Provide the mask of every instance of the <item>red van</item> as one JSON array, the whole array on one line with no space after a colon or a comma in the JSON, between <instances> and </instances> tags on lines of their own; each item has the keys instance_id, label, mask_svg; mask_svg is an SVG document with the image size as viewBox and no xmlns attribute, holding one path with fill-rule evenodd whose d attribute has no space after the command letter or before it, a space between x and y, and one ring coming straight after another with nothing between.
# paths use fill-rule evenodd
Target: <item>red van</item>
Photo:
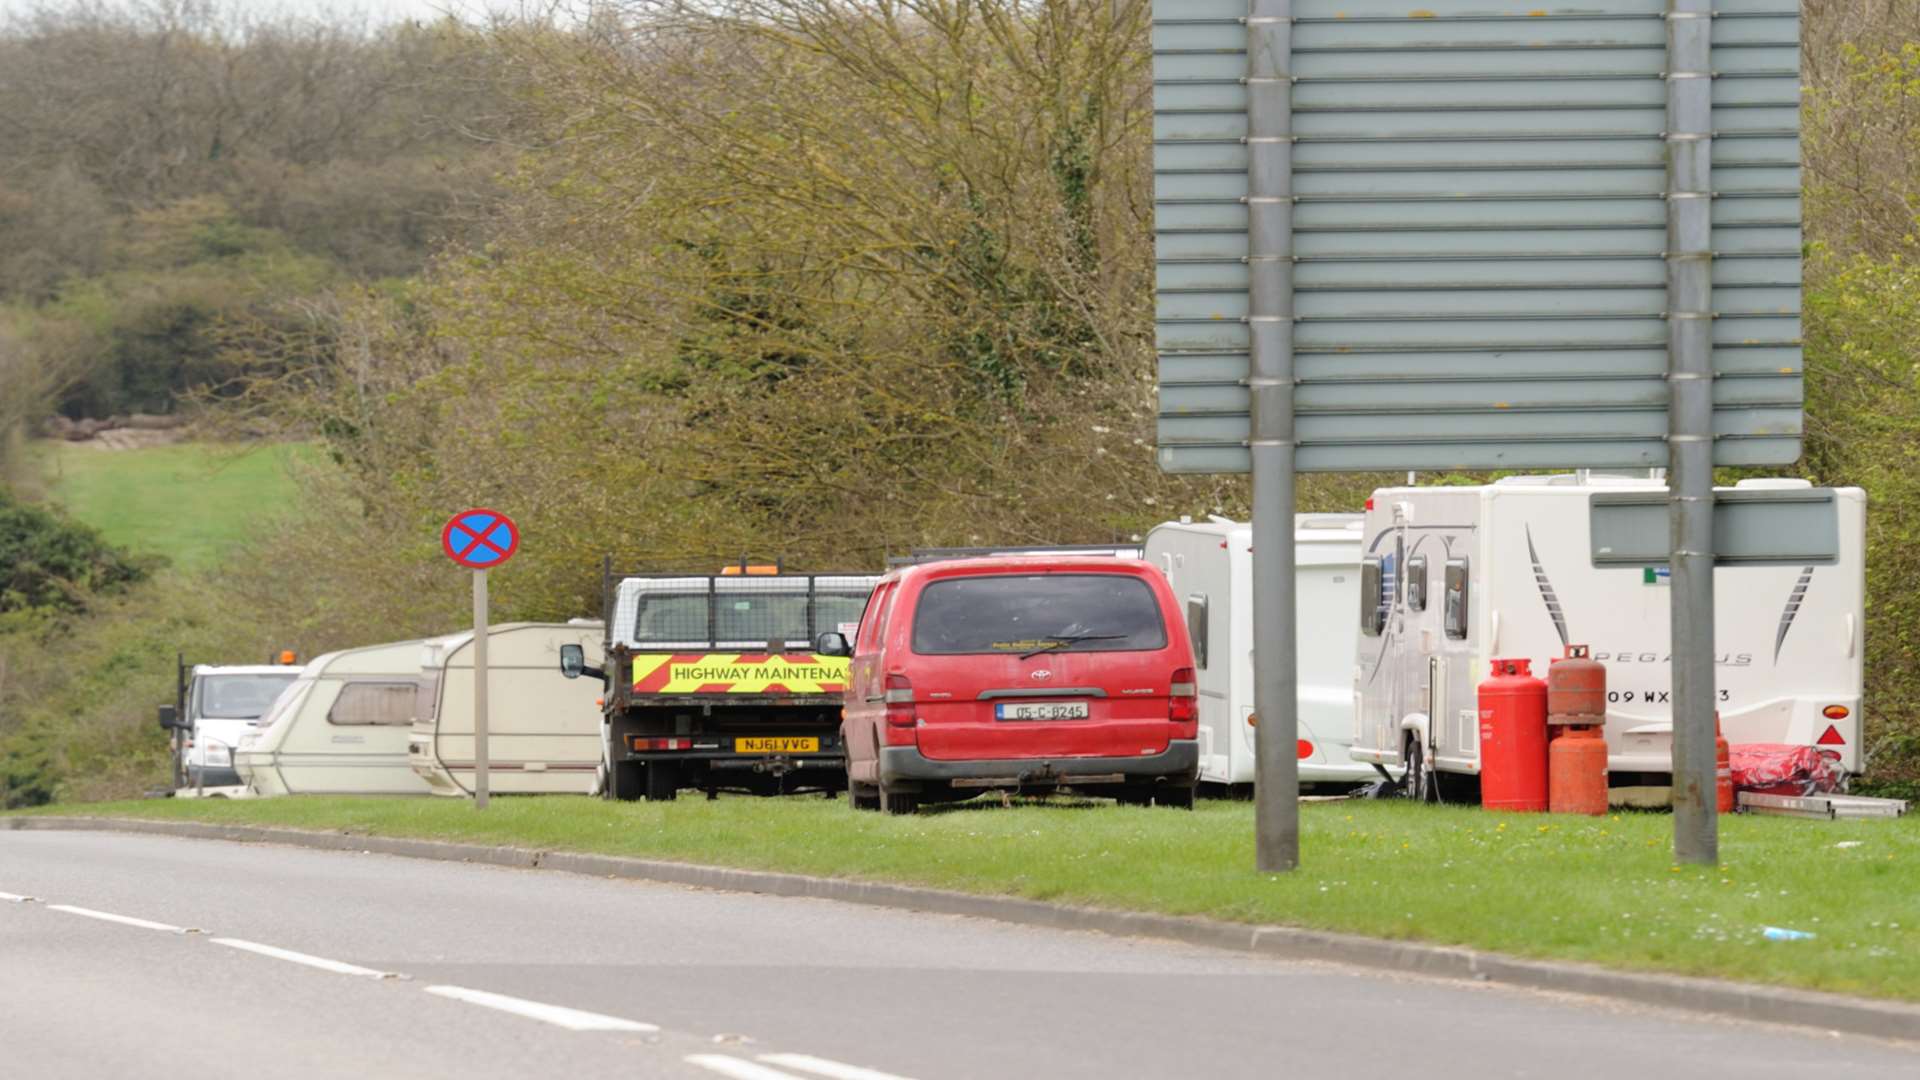
<instances>
[{"instance_id":1,"label":"red van","mask_svg":"<svg viewBox=\"0 0 1920 1080\"><path fill-rule=\"evenodd\" d=\"M1197 776L1197 705L1191 648L1169 583L1147 563L1129 559L1045 556L962 559L901 567L884 577L871 595L851 644L840 633L820 636L820 653L852 656L842 720L852 806L907 814L921 803L963 799L989 788L1045 793L1063 788L1114 797L1123 802L1191 808Z\"/></svg>"}]
</instances>

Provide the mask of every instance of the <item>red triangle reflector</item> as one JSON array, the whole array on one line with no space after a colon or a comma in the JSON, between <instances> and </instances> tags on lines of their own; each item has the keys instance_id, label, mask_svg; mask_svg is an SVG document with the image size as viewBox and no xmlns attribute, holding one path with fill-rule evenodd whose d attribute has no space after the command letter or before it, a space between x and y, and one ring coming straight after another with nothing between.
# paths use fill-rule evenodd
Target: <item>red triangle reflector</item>
<instances>
[{"instance_id":1,"label":"red triangle reflector","mask_svg":"<svg viewBox=\"0 0 1920 1080\"><path fill-rule=\"evenodd\" d=\"M1845 738L1837 729L1836 725L1829 725L1825 731L1816 741L1816 745L1845 745Z\"/></svg>"}]
</instances>

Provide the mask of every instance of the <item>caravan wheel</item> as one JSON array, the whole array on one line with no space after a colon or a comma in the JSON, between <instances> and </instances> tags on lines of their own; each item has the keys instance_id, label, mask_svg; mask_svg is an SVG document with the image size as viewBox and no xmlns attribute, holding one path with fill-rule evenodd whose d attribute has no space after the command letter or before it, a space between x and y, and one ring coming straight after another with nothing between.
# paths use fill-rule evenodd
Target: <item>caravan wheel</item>
<instances>
[{"instance_id":1,"label":"caravan wheel","mask_svg":"<svg viewBox=\"0 0 1920 1080\"><path fill-rule=\"evenodd\" d=\"M1416 802L1424 803L1434 801L1434 776L1426 766L1423 747L1417 737L1409 737L1403 752L1405 770L1402 781L1403 795Z\"/></svg>"}]
</instances>

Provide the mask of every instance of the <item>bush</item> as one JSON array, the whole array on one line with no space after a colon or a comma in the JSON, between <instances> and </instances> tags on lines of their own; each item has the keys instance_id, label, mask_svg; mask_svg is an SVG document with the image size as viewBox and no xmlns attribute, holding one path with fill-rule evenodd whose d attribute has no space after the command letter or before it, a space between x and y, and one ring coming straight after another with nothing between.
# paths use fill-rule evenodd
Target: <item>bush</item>
<instances>
[{"instance_id":1,"label":"bush","mask_svg":"<svg viewBox=\"0 0 1920 1080\"><path fill-rule=\"evenodd\" d=\"M105 542L94 530L51 511L21 503L0 489L0 614L46 612L72 613L86 611L97 594L116 592L146 577L153 564L135 558Z\"/></svg>"}]
</instances>

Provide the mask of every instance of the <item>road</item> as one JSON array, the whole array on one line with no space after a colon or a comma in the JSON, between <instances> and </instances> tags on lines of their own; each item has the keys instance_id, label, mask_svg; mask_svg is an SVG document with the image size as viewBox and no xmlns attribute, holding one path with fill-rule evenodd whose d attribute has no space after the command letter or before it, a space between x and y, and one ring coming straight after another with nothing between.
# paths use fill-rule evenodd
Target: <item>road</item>
<instances>
[{"instance_id":1,"label":"road","mask_svg":"<svg viewBox=\"0 0 1920 1080\"><path fill-rule=\"evenodd\" d=\"M8 1075L50 1078L119 1076L652 1077L752 1080L954 1080L990 1077L1311 1077L1367 1074L1380 1069L1426 1078L1581 1077L1912 1077L1920 1074L1920 1049L1864 1039L1656 1012L1589 1000L937 915L393 857L100 833L0 831L0 1055Z\"/></svg>"}]
</instances>

